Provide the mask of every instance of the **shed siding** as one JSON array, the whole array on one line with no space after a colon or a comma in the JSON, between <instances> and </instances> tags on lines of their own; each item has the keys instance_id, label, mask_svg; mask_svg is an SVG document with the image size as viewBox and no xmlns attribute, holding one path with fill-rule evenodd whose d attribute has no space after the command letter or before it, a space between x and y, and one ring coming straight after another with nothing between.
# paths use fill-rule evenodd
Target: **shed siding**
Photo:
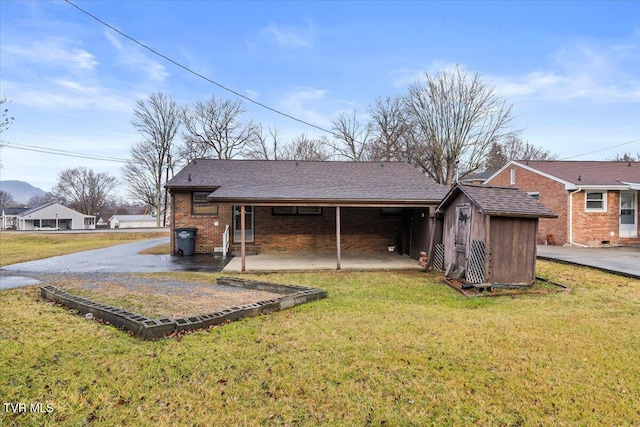
<instances>
[{"instance_id":1,"label":"shed siding","mask_svg":"<svg viewBox=\"0 0 640 427\"><path fill-rule=\"evenodd\" d=\"M461 264L466 267L466 261L469 255L470 240L480 240L484 241L484 217L473 204L470 199L463 194L459 194L448 206L446 210L443 228L443 242L445 242L445 248L444 263L445 267L452 263L457 264ZM457 210L458 205L463 205L466 204L471 204L471 223L470 238L466 245L465 254L457 254L455 242L456 236L456 229L458 225Z\"/></svg>"},{"instance_id":2,"label":"shed siding","mask_svg":"<svg viewBox=\"0 0 640 427\"><path fill-rule=\"evenodd\" d=\"M537 242L541 244L545 243L545 240L549 239L559 245L564 244L568 242L568 225L569 221L568 214L568 193L565 189L564 184L518 166L514 166L515 172L515 184L510 184L510 168L506 169L486 183L489 185L496 186L507 186L516 187L521 190L527 192L539 192L539 198L540 202L557 214L557 218L540 218Z\"/></svg>"},{"instance_id":3,"label":"shed siding","mask_svg":"<svg viewBox=\"0 0 640 427\"><path fill-rule=\"evenodd\" d=\"M532 219L497 217L491 217L490 224L491 259L490 264L490 282L496 284L516 284L529 285L533 283L535 274L536 250L535 238L537 231L538 219Z\"/></svg>"}]
</instances>

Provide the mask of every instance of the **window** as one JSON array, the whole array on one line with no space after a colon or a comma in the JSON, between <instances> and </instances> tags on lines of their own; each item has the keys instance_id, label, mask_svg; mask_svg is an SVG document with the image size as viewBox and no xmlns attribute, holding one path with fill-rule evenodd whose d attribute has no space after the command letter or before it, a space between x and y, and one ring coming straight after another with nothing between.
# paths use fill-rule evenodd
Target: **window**
<instances>
[{"instance_id":1,"label":"window","mask_svg":"<svg viewBox=\"0 0 640 427\"><path fill-rule=\"evenodd\" d=\"M514 167L513 166L510 170L510 185L515 185L516 181L516 171Z\"/></svg>"},{"instance_id":2,"label":"window","mask_svg":"<svg viewBox=\"0 0 640 427\"><path fill-rule=\"evenodd\" d=\"M192 192L192 214L197 215L218 215L218 205L210 203L207 198L210 192L205 191L201 192Z\"/></svg>"},{"instance_id":3,"label":"window","mask_svg":"<svg viewBox=\"0 0 640 427\"><path fill-rule=\"evenodd\" d=\"M529 196L531 196L533 199L538 200L539 200L539 192L528 192Z\"/></svg>"},{"instance_id":4,"label":"window","mask_svg":"<svg viewBox=\"0 0 640 427\"><path fill-rule=\"evenodd\" d=\"M607 193L602 191L587 191L585 198L585 212L606 212L607 208Z\"/></svg>"},{"instance_id":5,"label":"window","mask_svg":"<svg viewBox=\"0 0 640 427\"><path fill-rule=\"evenodd\" d=\"M322 215L322 207L306 207L302 206L298 207L292 206L281 206L277 207L272 207L272 215Z\"/></svg>"}]
</instances>

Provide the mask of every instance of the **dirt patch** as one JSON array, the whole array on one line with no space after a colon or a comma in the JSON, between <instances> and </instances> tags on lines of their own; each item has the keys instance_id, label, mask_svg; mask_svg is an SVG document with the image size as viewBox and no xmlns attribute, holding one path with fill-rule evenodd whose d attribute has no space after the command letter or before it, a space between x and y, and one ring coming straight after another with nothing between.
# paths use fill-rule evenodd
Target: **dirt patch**
<instances>
[{"instance_id":1,"label":"dirt patch","mask_svg":"<svg viewBox=\"0 0 640 427\"><path fill-rule=\"evenodd\" d=\"M165 317L176 318L220 311L225 308L277 298L282 295L271 292L241 289L214 284L188 283L171 281L147 282L136 279L125 284L113 281L88 282L81 280L72 280L57 284L62 290L73 294L83 296L102 303L112 305L150 317L158 318Z\"/></svg>"}]
</instances>

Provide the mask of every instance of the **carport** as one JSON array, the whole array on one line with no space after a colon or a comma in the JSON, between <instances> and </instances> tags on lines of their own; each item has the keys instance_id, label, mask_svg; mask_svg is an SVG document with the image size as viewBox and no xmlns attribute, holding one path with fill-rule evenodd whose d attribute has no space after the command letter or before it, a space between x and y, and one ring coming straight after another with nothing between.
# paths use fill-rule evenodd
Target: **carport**
<instances>
[{"instance_id":1,"label":"carport","mask_svg":"<svg viewBox=\"0 0 640 427\"><path fill-rule=\"evenodd\" d=\"M434 218L435 208L447 191L413 166L402 162L341 162L232 160L198 159L189 164L167 183L172 199L172 224L174 228L196 228L195 253L231 252L240 256L242 272L247 269L246 262L249 255L285 252L291 254L311 252L321 254L334 253L334 269L343 269L343 257L348 253L360 253L394 255L399 258L406 254L418 259L420 251L428 251Z\"/></svg>"}]
</instances>

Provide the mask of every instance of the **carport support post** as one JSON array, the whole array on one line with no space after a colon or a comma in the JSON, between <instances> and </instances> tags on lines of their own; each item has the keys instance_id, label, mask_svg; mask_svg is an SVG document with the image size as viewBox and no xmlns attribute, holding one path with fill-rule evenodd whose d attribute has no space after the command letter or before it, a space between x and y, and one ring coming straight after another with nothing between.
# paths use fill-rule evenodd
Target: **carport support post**
<instances>
[{"instance_id":1,"label":"carport support post","mask_svg":"<svg viewBox=\"0 0 640 427\"><path fill-rule=\"evenodd\" d=\"M243 205L240 207L241 211L241 267L241 271L245 273L246 267L246 246L245 239L246 241L245 228L245 206Z\"/></svg>"},{"instance_id":2,"label":"carport support post","mask_svg":"<svg viewBox=\"0 0 640 427\"><path fill-rule=\"evenodd\" d=\"M340 222L340 206L336 206L336 234L337 256L337 270L341 270L341 245Z\"/></svg>"}]
</instances>

